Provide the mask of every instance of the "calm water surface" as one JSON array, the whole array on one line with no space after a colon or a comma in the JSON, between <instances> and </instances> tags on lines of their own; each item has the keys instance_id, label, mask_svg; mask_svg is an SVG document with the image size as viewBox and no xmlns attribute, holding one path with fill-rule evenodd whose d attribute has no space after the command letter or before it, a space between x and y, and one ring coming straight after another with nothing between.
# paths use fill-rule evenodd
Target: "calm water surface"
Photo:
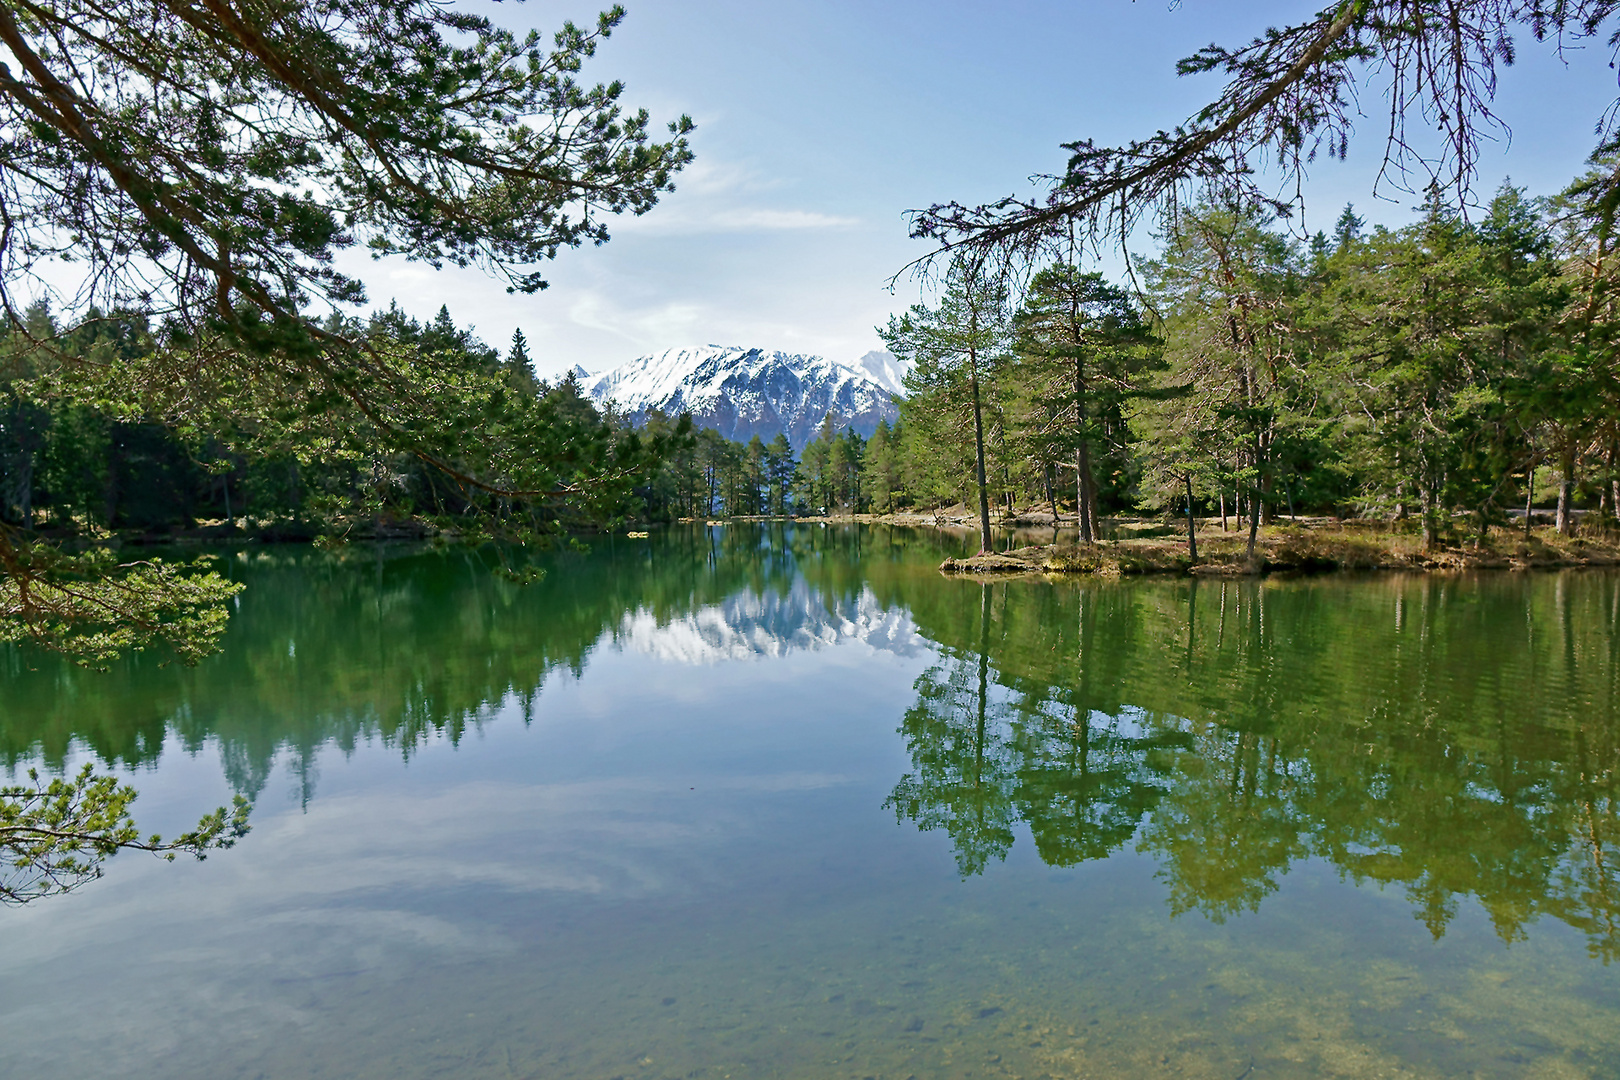
<instances>
[{"instance_id":1,"label":"calm water surface","mask_svg":"<svg viewBox=\"0 0 1620 1080\"><path fill-rule=\"evenodd\" d=\"M923 534L818 527L684 531L549 556L541 585L510 586L474 556L416 551L251 552L230 564L247 586L222 655L191 671L137 659L99 676L17 652L0 655L0 767L108 762L140 787L140 824L171 833L238 791L254 799L254 832L237 848L192 865L123 854L80 892L0 911L0 1076L203 1078L1148 1077L1616 1077L1620 1069L1620 576L1595 574L978 584L936 574L944 550Z\"/></svg>"}]
</instances>

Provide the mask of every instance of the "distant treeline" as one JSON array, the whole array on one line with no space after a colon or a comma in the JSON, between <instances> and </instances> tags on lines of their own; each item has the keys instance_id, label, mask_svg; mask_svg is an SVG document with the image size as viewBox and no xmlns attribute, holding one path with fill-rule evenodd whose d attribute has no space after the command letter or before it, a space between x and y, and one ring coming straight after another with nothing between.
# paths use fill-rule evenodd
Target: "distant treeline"
<instances>
[{"instance_id":1,"label":"distant treeline","mask_svg":"<svg viewBox=\"0 0 1620 1080\"><path fill-rule=\"evenodd\" d=\"M707 431L659 481L669 489L653 503L687 515L830 510L883 512L977 501L980 444L988 506L1080 508L1083 529L1110 512L1187 512L1265 523L1280 513L1404 519L1434 542L1484 532L1530 506L1552 510L1567 533L1582 509L1620 518L1620 286L1612 207L1590 198L1585 179L1554 198L1533 198L1508 185L1470 220L1431 200L1419 221L1403 229L1372 228L1346 206L1331 231L1302 238L1257 208L1204 205L1186 210L1153 258L1136 259L1132 290L1058 260L1019 280L984 266L952 265L937 299L893 319L883 333L888 348L912 363L898 421L864 438L830 418L792 465L785 443L737 445Z\"/></svg>"},{"instance_id":2,"label":"distant treeline","mask_svg":"<svg viewBox=\"0 0 1620 1080\"><path fill-rule=\"evenodd\" d=\"M60 334L47 308L29 308L23 333L12 333L0 384L0 520L49 532L82 533L115 530L160 534L201 529L291 539L312 537L361 522L485 520L520 511L550 524L586 526L617 518L655 520L721 515L768 515L895 507L901 486L894 471L896 432L886 424L869 440L827 418L819 435L797 459L785 437L737 444L713 431L684 432L680 418L651 413L639 434L665 436L666 453L641 460L612 496L583 512L576 501L515 507L406 452L328 453L320 438L300 438L295 417L260 431L214 430L205 422L179 425L142 415L138 403L109 397L90 404L53 394L51 365L36 359L30 344L44 340L89 364L110 368L167 347L165 333L139 313L98 314L79 330ZM504 355L455 322L446 308L424 324L393 306L369 318L362 334L460 371L469 368L500 378L508 392L547 408L566 447L568 431L605 430L608 445L633 435L625 417L586 398L572 373L553 383L535 377L527 340L519 330Z\"/></svg>"},{"instance_id":3,"label":"distant treeline","mask_svg":"<svg viewBox=\"0 0 1620 1080\"><path fill-rule=\"evenodd\" d=\"M165 532L211 524L222 530L307 538L335 525L362 519L465 518L510 512L513 506L416 455L379 449L357 453L310 424L292 408L257 427L224 423L206 413L189 422L143 415L141 400L116 394L118 367L176 347L167 332L141 313L96 313L79 329L59 334L49 311L38 304L27 311L24 326L10 335L0 386L0 520L52 532L95 533L101 529ZM583 396L572 377L554 385L535 378L521 331L505 357L454 323L446 309L425 325L393 306L346 332L408 352L430 365L441 360L445 372L480 371L504 384L501 392L527 401L549 421L562 443L582 446L575 457L611 458L614 436L627 433ZM78 363L115 389L96 401L55 393L55 379ZM539 519L566 520L574 509L537 503L524 510ZM625 513L636 506L622 497L596 512ZM49 353L34 346L49 341Z\"/></svg>"},{"instance_id":4,"label":"distant treeline","mask_svg":"<svg viewBox=\"0 0 1620 1080\"><path fill-rule=\"evenodd\" d=\"M17 334L0 391L0 516L39 528L165 530L210 521L311 535L354 520L523 517L547 528L628 519L897 510L977 501L981 445L988 505L1079 509L1083 531L1103 513L1188 510L1264 523L1277 513L1409 518L1433 540L1506 522L1511 509L1552 502L1565 532L1582 508L1620 515L1620 314L1612 207L1588 199L1580 182L1556 198L1536 199L1508 185L1471 221L1433 202L1412 226L1368 230L1348 206L1331 232L1302 240L1255 208L1189 208L1153 258L1134 262L1135 291L1058 261L1021 280L954 264L934 307L918 305L883 330L889 348L912 363L898 421L864 437L831 415L796 458L785 437L739 443L654 412L639 429L585 397L571 375L554 384L536 378L521 331L503 356L441 312L424 325L393 307L348 330L503 380L505 393L529 400L525 430L559 462L561 501L497 496L409 453L325 455L320 439L297 440L297 416L266 425L280 440L141 416L138 403L52 396ZM105 366L162 346L164 338L137 315L111 315L60 341ZM52 336L48 311L28 312L32 340ZM458 443L475 455L482 436L470 429ZM658 452L619 452L640 438Z\"/></svg>"},{"instance_id":5,"label":"distant treeline","mask_svg":"<svg viewBox=\"0 0 1620 1080\"><path fill-rule=\"evenodd\" d=\"M140 415L139 403L112 399L86 404L53 394L49 365L35 360L29 343L43 340L88 362L110 368L166 347L165 334L139 313L98 314L79 330L60 335L48 310L37 305L26 312L24 332L12 334L0 383L0 520L52 532L80 533L119 530L161 534L200 528L281 538L308 538L364 520L454 522L513 513L513 506L408 453L326 454L319 439L299 438L295 420L266 431L211 430L207 424L179 425ZM615 518L658 520L717 515L784 515L824 509L889 509L901 486L893 474L895 431L885 425L869 440L827 418L819 435L797 459L785 437L737 444L710 430L684 434L680 420L654 411L639 434L666 436L667 453L642 461L613 497L586 514L570 503L523 507L551 523L584 526ZM393 306L369 318L363 334L458 369L469 367L499 377L510 394L534 400L565 430L606 429L608 443L631 436L634 428L623 416L586 398L572 373L553 383L535 376L527 340L519 330L504 355L455 322L446 308L424 324Z\"/></svg>"}]
</instances>

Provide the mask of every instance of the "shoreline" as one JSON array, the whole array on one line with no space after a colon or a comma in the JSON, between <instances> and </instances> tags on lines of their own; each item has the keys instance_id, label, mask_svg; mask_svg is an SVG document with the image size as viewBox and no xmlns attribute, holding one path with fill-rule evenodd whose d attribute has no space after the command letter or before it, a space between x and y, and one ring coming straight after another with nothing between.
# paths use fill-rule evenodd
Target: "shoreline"
<instances>
[{"instance_id":1,"label":"shoreline","mask_svg":"<svg viewBox=\"0 0 1620 1080\"><path fill-rule=\"evenodd\" d=\"M1398 533L1271 526L1257 538L1253 559L1248 559L1246 537L1217 533L1198 535L1198 559L1190 558L1184 538L1116 539L1087 545L1078 543L1030 544L1005 551L944 560L941 573L981 576L1086 574L1113 577L1153 574L1222 577L1254 577L1274 573L1519 571L1523 570L1620 567L1620 544L1612 537L1562 537L1548 529L1525 540L1521 530L1506 536L1495 530L1482 545L1470 542L1424 549L1418 537Z\"/></svg>"},{"instance_id":2,"label":"shoreline","mask_svg":"<svg viewBox=\"0 0 1620 1080\"><path fill-rule=\"evenodd\" d=\"M1425 551L1416 532L1383 520L1292 519L1260 528L1253 561L1246 559L1246 531L1218 529L1218 519L1199 519L1197 561L1188 556L1184 521L1172 525L1161 519L1120 517L1103 520L1104 539L1085 545L1072 535L1076 528L1043 512L1004 517L992 525L1008 545L1005 550L944 559L939 568L944 574L982 577L1087 575L1117 577L1157 574L1242 577L1270 574L1352 571L1439 572L1620 567L1620 528L1582 528L1566 538L1549 526L1535 527L1526 539L1522 525L1492 527L1482 545L1471 537ZM284 544L307 544L318 547L357 542L477 540L477 533L416 519L354 522L337 532L310 523L280 520L245 523L200 522L193 528L162 531L129 530L93 535L46 528L33 533L39 539L75 547L197 547ZM723 526L730 523L873 524L928 530L972 542L977 533L977 519L953 507L939 513L846 514L788 517L745 515L723 518L683 518L671 523L628 522L615 530L571 533L583 539L606 538L628 527L633 532L662 524Z\"/></svg>"}]
</instances>

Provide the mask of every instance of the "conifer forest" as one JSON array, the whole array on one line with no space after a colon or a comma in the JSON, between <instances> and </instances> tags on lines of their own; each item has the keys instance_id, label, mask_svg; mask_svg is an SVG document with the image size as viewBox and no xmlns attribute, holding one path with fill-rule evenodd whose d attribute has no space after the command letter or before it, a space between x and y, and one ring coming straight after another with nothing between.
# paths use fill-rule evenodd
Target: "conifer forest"
<instances>
[{"instance_id":1,"label":"conifer forest","mask_svg":"<svg viewBox=\"0 0 1620 1080\"><path fill-rule=\"evenodd\" d=\"M1347 205L1329 230L1301 236L1291 222L1220 204L1191 208L1132 269L1136 286L1060 261L1013 278L951 266L937 299L896 316L880 331L892 351L912 364L898 420L862 437L831 413L799 454L782 438L738 443L659 414L638 428L583 396L574 378L539 380L521 330L504 351L487 345L443 310L424 323L392 306L351 329L354 335L487 379L494 395L543 415L553 438L569 447L559 484L590 496L568 500L491 491L457 477L484 462L457 461L447 470L406 451L343 443L330 432L161 423L112 398L90 401L45 397L23 341L56 333L45 307L29 308L4 388L3 445L5 520L51 535L121 530L295 539L392 529L401 536L475 520L592 529L611 522L742 515L885 513L976 503L975 410L983 447L987 504L1000 515L1048 506L1090 536L1103 515L1195 512L1242 528L1287 514L1407 521L1431 543L1459 540L1539 511L1562 533L1620 512L1620 380L1615 363L1620 272L1611 225L1580 179L1551 197L1505 185L1483 209L1468 216L1433 202L1412 226L1371 228ZM101 315L62 339L83 357L133 360L164 348L163 330L144 314Z\"/></svg>"}]
</instances>

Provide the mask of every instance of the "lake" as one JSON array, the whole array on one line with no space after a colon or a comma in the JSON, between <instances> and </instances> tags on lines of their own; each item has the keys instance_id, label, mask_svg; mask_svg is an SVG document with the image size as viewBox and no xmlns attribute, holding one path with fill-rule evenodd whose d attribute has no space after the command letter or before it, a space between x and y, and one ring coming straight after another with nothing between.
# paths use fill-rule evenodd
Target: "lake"
<instances>
[{"instance_id":1,"label":"lake","mask_svg":"<svg viewBox=\"0 0 1620 1080\"><path fill-rule=\"evenodd\" d=\"M883 527L776 526L687 527L537 556L544 580L513 585L495 554L406 548L240 550L226 560L246 588L220 654L192 670L136 656L99 675L19 650L0 654L0 763L11 772L103 761L138 787L137 822L171 835L239 792L254 800L251 835L200 864L125 852L79 891L0 911L0 1076L160 1078L1013 1078L1616 1077L1620 1058L1620 575L1607 573L975 582L936 572L956 540Z\"/></svg>"}]
</instances>

